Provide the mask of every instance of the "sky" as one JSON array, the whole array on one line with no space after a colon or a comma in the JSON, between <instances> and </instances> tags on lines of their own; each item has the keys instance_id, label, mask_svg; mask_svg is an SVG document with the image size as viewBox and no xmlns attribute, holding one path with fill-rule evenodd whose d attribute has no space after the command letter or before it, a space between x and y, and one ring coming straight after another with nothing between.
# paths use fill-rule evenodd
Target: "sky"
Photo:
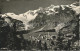
<instances>
[{"instance_id":1,"label":"sky","mask_svg":"<svg viewBox=\"0 0 80 51\"><path fill-rule=\"evenodd\" d=\"M3 13L12 12L18 14L24 13L25 12L29 10L34 10L40 8L38 7L43 7L44 8L50 6L51 4L56 5L65 5L73 3L79 0L0 0L0 8L2 8L1 12Z\"/></svg>"}]
</instances>

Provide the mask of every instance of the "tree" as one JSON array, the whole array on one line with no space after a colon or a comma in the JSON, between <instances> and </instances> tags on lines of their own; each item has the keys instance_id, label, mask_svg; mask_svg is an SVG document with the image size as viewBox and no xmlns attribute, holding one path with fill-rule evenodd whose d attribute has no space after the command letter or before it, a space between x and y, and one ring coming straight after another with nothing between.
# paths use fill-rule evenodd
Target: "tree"
<instances>
[{"instance_id":1,"label":"tree","mask_svg":"<svg viewBox=\"0 0 80 51\"><path fill-rule=\"evenodd\" d=\"M44 50L48 50L46 41L44 44Z\"/></svg>"},{"instance_id":2,"label":"tree","mask_svg":"<svg viewBox=\"0 0 80 51\"><path fill-rule=\"evenodd\" d=\"M40 40L37 45L37 46L41 51L42 49L41 40Z\"/></svg>"}]
</instances>

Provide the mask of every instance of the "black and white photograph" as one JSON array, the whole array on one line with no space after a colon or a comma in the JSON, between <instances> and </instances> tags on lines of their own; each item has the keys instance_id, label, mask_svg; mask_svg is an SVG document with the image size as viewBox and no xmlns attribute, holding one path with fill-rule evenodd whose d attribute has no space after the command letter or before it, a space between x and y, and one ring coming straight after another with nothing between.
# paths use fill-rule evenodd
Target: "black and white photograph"
<instances>
[{"instance_id":1,"label":"black and white photograph","mask_svg":"<svg viewBox=\"0 0 80 51\"><path fill-rule=\"evenodd\" d=\"M79 39L80 30L79 32L80 26L80 1L78 0L0 0L0 51L3 50L11 50L16 51L14 50L27 51L79 51L80 47L80 37Z\"/></svg>"}]
</instances>

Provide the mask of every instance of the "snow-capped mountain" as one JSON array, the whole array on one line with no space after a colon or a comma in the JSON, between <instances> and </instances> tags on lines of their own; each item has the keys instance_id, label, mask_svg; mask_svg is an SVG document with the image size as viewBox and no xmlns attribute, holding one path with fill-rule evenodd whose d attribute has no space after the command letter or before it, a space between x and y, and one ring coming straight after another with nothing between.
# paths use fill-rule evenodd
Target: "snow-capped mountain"
<instances>
[{"instance_id":1,"label":"snow-capped mountain","mask_svg":"<svg viewBox=\"0 0 80 51\"><path fill-rule=\"evenodd\" d=\"M8 13L2 14L2 17L12 17L10 18L15 19L21 21L22 21L25 26L26 31L27 30L30 29L34 29L34 28L46 25L49 25L49 23L54 25L52 25L53 28L57 26L58 24L63 23L64 23L64 24L69 22L70 21L74 18L74 15L76 15L80 14L80 6L78 4L80 3L72 3L74 4L66 5L55 5L57 6L53 5L49 6L50 7L43 8L41 7L35 10L30 10L24 13L17 15L14 13ZM64 26L63 25L63 27L64 27ZM50 28L50 27L49 26L49 28ZM60 29L61 29L61 28L60 27Z\"/></svg>"}]
</instances>

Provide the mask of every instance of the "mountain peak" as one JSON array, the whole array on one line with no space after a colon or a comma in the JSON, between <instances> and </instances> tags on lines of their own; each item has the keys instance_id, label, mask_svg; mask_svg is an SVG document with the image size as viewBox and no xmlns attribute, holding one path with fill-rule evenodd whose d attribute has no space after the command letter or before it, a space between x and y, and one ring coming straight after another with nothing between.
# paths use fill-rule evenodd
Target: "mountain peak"
<instances>
[{"instance_id":1,"label":"mountain peak","mask_svg":"<svg viewBox=\"0 0 80 51\"><path fill-rule=\"evenodd\" d=\"M68 13L69 12L70 14L70 10L72 10L77 14L75 15L80 14L80 6L78 4L80 3L75 2L77 3L73 3L69 5L55 5L57 6L53 5L48 6L50 7L43 8L41 7L35 10L30 10L24 13L17 15L14 13L8 13L2 14L2 17L12 17L10 18L22 21L26 28L27 27L29 26L29 22L36 20L37 17L41 17L37 19L41 19L40 22L42 20L43 23L43 19L44 20L49 19L51 18L49 18L51 14L52 15L60 14L61 12L66 13ZM44 15L45 15L45 16L44 17ZM55 16L52 16L53 17ZM27 25L27 26L26 27L26 25ZM42 24L42 23L41 23L41 24Z\"/></svg>"}]
</instances>

